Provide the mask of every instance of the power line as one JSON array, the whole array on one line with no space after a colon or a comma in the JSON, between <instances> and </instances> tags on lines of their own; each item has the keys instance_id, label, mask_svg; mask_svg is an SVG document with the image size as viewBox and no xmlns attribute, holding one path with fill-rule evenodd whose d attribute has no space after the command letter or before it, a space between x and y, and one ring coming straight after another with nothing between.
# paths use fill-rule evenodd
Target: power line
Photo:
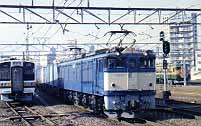
<instances>
[{"instance_id":1,"label":"power line","mask_svg":"<svg viewBox=\"0 0 201 126\"><path fill-rule=\"evenodd\" d=\"M59 31L63 27L60 27L53 33L50 38L54 37ZM79 7L82 4L83 0L80 1L80 3L76 6ZM75 11L77 11L77 10L75 10L69 15L72 16L75 13ZM65 22L67 22L70 18L66 19ZM65 30L65 27L64 28L63 30ZM74 0L75 1L75 0ZM65 26L66 26L66 25ZM68 32L69 32L69 31Z\"/></svg>"},{"instance_id":2,"label":"power line","mask_svg":"<svg viewBox=\"0 0 201 126\"><path fill-rule=\"evenodd\" d=\"M30 43L27 45L31 46L34 45L32 46L39 45L67 45L71 46L75 44L69 43L50 43L46 44L36 43ZM8 45L12 46L16 45L14 46L23 46L28 44L20 43L0 43L0 46L4 46ZM78 43L75 45L105 45L108 43ZM160 42L149 42L151 43L145 42L137 42L134 44L163 44ZM179 44L179 42L170 42L170 44ZM191 44L196 43L194 42L189 42L185 43L185 45L189 44L193 43ZM113 45L118 44L117 42L116 42L114 43L109 43ZM125 45L128 44L132 44L130 43L126 42L128 43L121 43ZM201 43L201 42L196 42L197 43Z\"/></svg>"}]
</instances>

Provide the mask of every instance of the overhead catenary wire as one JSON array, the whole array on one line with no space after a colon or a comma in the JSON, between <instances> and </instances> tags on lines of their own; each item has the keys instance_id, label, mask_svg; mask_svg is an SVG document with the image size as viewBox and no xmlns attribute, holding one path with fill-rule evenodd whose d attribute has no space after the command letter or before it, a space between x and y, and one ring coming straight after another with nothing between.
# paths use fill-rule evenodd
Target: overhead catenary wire
<instances>
[{"instance_id":1,"label":"overhead catenary wire","mask_svg":"<svg viewBox=\"0 0 201 126\"><path fill-rule=\"evenodd\" d=\"M49 37L51 38L55 36L59 31L62 27L60 27ZM81 0L79 4L76 6L78 7L82 4L83 0ZM78 10L74 10L70 15L71 16ZM64 21L66 22L71 18L68 18ZM66 26L66 25L65 24L65 26ZM64 30L64 29L63 28L63 30ZM68 32L69 32L69 31L68 30Z\"/></svg>"},{"instance_id":2,"label":"overhead catenary wire","mask_svg":"<svg viewBox=\"0 0 201 126\"><path fill-rule=\"evenodd\" d=\"M54 33L53 36L55 35ZM136 44L138 44L137 42Z\"/></svg>"},{"instance_id":3,"label":"overhead catenary wire","mask_svg":"<svg viewBox=\"0 0 201 126\"><path fill-rule=\"evenodd\" d=\"M43 25L36 29L32 34L33 35L28 36L31 37L37 33L39 33L39 32L45 25L43 23ZM65 0L63 7L64 5L65 7L65 5L68 0ZM44 13L47 15L48 14L52 14L50 12L48 13ZM59 5L62 4L63 2L63 0L62 1L60 4L59 2ZM52 20L52 19L51 18L51 20Z\"/></svg>"},{"instance_id":4,"label":"overhead catenary wire","mask_svg":"<svg viewBox=\"0 0 201 126\"><path fill-rule=\"evenodd\" d=\"M46 31L43 36L44 38L47 34L51 29L53 25L54 24L51 24ZM76 0L74 0L69 4L68 3L67 7L74 3ZM55 18L56 19L59 17L60 13L58 13ZM63 6L65 7L66 4L68 0L65 1ZM65 9L61 10L62 11Z\"/></svg>"},{"instance_id":5,"label":"overhead catenary wire","mask_svg":"<svg viewBox=\"0 0 201 126\"><path fill-rule=\"evenodd\" d=\"M46 44L36 43L30 43L27 45L31 45L29 46L34 45L32 46L37 45L67 45L72 46L72 43L63 43L59 42L61 43L50 43ZM21 43L0 43L0 46L8 45L15 46L15 45L18 46L22 46L26 45L28 44ZM108 43L104 42L102 43L78 43L75 45L105 45ZM136 42L136 44L162 44L162 42L149 42L151 43L145 42ZM170 42L170 44L183 44L180 42L181 43L175 42ZM129 42L124 42L126 43L121 43L125 45L126 44L132 44ZM109 43L114 45L119 43L116 42L114 43ZM185 43L188 44L194 43L195 42L190 41L192 42ZM199 42L196 43L201 43L201 41Z\"/></svg>"}]
</instances>

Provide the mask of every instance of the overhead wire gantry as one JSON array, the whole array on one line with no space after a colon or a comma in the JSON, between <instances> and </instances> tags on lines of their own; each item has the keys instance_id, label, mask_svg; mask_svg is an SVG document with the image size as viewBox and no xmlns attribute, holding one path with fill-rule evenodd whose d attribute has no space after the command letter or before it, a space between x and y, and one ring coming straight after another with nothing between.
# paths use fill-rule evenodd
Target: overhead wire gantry
<instances>
[{"instance_id":1,"label":"overhead wire gantry","mask_svg":"<svg viewBox=\"0 0 201 126\"><path fill-rule=\"evenodd\" d=\"M0 20L0 23L5 24L3 23L10 24L58 24L62 25L71 24L100 24L115 25L113 24L124 25L169 25L173 23L169 22L169 20L175 16L180 13L186 13L191 12L197 13L197 17L201 15L201 9L179 8L127 8L105 7L75 7L53 6L55 5L49 6L36 6L16 5L0 5L0 14L10 17L10 19L8 18L4 20ZM37 20L29 19L27 14L31 14L33 17L37 18ZM56 19L55 16L58 13L64 17L62 18ZM77 12L76 14L72 15L69 14L70 11L74 11L75 9ZM66 23L65 18L69 18L70 19ZM201 21L199 20L196 24L200 25ZM190 22L184 22L182 24L187 24ZM166 15L167 19L164 19L164 15ZM15 11L15 13L12 12Z\"/></svg>"}]
</instances>

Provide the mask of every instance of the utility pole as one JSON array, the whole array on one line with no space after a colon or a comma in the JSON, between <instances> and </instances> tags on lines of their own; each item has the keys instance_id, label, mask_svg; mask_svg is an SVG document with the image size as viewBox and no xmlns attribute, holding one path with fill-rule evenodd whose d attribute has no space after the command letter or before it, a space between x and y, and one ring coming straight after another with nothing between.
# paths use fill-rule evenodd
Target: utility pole
<instances>
[{"instance_id":1,"label":"utility pole","mask_svg":"<svg viewBox=\"0 0 201 126\"><path fill-rule=\"evenodd\" d=\"M182 65L183 71L183 76L184 86L188 85L187 84L186 77L186 67L185 54L185 41L183 41L183 67Z\"/></svg>"},{"instance_id":2,"label":"utility pole","mask_svg":"<svg viewBox=\"0 0 201 126\"><path fill-rule=\"evenodd\" d=\"M26 52L25 50L26 54L26 58L24 59L29 60L29 36L30 38L29 33L30 31L29 30L33 27L31 25L27 24L27 28L26 39Z\"/></svg>"},{"instance_id":3,"label":"utility pole","mask_svg":"<svg viewBox=\"0 0 201 126\"><path fill-rule=\"evenodd\" d=\"M90 0L87 0L87 7L90 7Z\"/></svg>"},{"instance_id":4,"label":"utility pole","mask_svg":"<svg viewBox=\"0 0 201 126\"><path fill-rule=\"evenodd\" d=\"M185 49L186 51L185 44L185 39L183 39L183 67L182 65L183 69L183 73L184 85L185 87L187 85L186 76L186 67L185 54ZM186 13L182 12L182 22L184 23L185 20L184 19L185 14ZM184 37L185 37L184 33L183 36Z\"/></svg>"},{"instance_id":5,"label":"utility pole","mask_svg":"<svg viewBox=\"0 0 201 126\"><path fill-rule=\"evenodd\" d=\"M34 6L34 0L32 0L32 6Z\"/></svg>"},{"instance_id":6,"label":"utility pole","mask_svg":"<svg viewBox=\"0 0 201 126\"><path fill-rule=\"evenodd\" d=\"M27 28L26 41L26 60L29 60L29 44L28 46L29 42L29 24L27 24Z\"/></svg>"}]
</instances>

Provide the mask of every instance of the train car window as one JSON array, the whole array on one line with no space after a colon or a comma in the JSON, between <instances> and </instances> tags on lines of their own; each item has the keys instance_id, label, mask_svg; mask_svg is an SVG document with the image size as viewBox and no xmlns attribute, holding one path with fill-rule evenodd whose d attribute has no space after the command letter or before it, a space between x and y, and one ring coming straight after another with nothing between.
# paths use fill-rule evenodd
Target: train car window
<instances>
[{"instance_id":1,"label":"train car window","mask_svg":"<svg viewBox=\"0 0 201 126\"><path fill-rule=\"evenodd\" d=\"M6 81L10 80L10 62L8 62L0 64L0 80L2 81Z\"/></svg>"},{"instance_id":2,"label":"train car window","mask_svg":"<svg viewBox=\"0 0 201 126\"><path fill-rule=\"evenodd\" d=\"M10 69L8 68L0 68L0 80L4 81L2 80L6 81L4 80L9 80L10 78Z\"/></svg>"},{"instance_id":3,"label":"train car window","mask_svg":"<svg viewBox=\"0 0 201 126\"><path fill-rule=\"evenodd\" d=\"M34 64L35 63L25 62L23 64L24 72L23 70L24 76L24 80L34 80L35 79L34 75L35 75L34 71L35 73Z\"/></svg>"}]
</instances>

